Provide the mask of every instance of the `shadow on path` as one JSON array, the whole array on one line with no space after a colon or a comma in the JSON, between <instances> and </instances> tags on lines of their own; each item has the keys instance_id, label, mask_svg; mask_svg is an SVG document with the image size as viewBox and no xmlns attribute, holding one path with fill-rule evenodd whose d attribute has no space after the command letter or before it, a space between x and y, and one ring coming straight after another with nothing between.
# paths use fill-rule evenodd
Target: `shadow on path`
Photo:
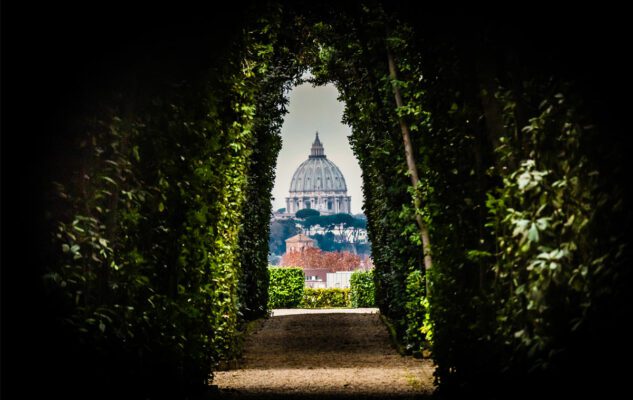
<instances>
[{"instance_id":1,"label":"shadow on path","mask_svg":"<svg viewBox=\"0 0 633 400\"><path fill-rule=\"evenodd\" d=\"M433 363L429 360L420 360L399 355L391 346L387 330L377 314L346 313L342 309L340 313L310 314L275 316L264 321L261 326L246 339L244 355L238 369L217 372L213 383L219 387L219 399L361 399L365 398L396 399L428 398L433 390Z\"/></svg>"}]
</instances>

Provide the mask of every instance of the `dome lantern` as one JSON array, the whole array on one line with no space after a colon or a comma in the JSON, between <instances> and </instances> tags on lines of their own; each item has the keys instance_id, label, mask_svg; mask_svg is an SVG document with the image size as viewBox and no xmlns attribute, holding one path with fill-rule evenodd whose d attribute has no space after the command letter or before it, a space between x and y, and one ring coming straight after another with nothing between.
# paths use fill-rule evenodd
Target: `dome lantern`
<instances>
[{"instance_id":1,"label":"dome lantern","mask_svg":"<svg viewBox=\"0 0 633 400\"><path fill-rule=\"evenodd\" d=\"M311 154L309 158L321 157L325 158L326 156L325 155L323 146L319 139L318 132L317 130L315 140L312 145L311 150Z\"/></svg>"}]
</instances>

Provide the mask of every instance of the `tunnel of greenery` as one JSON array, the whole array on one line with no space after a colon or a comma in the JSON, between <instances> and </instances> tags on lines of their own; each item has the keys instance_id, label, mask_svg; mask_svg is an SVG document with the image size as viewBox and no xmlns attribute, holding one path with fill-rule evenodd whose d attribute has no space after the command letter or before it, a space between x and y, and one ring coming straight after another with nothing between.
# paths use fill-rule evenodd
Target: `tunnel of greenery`
<instances>
[{"instance_id":1,"label":"tunnel of greenery","mask_svg":"<svg viewBox=\"0 0 633 400\"><path fill-rule=\"evenodd\" d=\"M547 386L568 394L610 390L621 384L625 372L612 362L616 354L631 356L624 323L630 314L630 247L625 239L632 223L629 193L625 191L627 145L622 138L624 107L611 96L619 67L609 75L603 63L607 49L579 34L566 42L569 26L546 20L528 35L517 20L427 13L412 2L245 2L224 13L201 13L181 24L183 15L170 13L123 49L103 49L95 60L115 57L107 71L95 65L81 76L83 87L62 104L64 135L48 148L51 183L44 199L46 252L39 268L43 298L37 313L49 331L33 349L48 372L45 387L79 397L89 388L105 388L94 396L126 392L149 399L203 392L220 360L239 355L240 335L248 321L267 316L269 202L288 91L309 68L315 84L335 83L346 106L343 120L352 127L350 142L363 172L364 205L375 268L376 301L382 313L392 321L399 339L415 354L427 349L435 362L438 393L446 396L473 393L496 397L537 393ZM592 387L577 387L573 382L600 382Z\"/></svg>"}]
</instances>

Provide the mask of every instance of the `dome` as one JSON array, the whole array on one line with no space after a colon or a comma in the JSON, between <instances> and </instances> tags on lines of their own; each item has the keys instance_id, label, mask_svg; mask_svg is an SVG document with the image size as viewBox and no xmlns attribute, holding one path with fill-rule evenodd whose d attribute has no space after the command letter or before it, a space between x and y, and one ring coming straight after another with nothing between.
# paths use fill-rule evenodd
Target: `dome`
<instances>
[{"instance_id":1,"label":"dome","mask_svg":"<svg viewBox=\"0 0 633 400\"><path fill-rule=\"evenodd\" d=\"M293 214L303 209L315 209L323 215L330 215L340 213L350 213L351 207L351 196L347 196L347 189L345 180L339 168L326 157L323 146L319 139L317 131L315 140L312 145L311 152L308 159L301 164L294 173L292 178L288 197L286 197L286 213Z\"/></svg>"},{"instance_id":2,"label":"dome","mask_svg":"<svg viewBox=\"0 0 633 400\"><path fill-rule=\"evenodd\" d=\"M323 147L318 137L318 131L314 140L309 158L300 165L295 172L292 178L289 192L347 192L346 183L342 173L336 165L325 156Z\"/></svg>"}]
</instances>

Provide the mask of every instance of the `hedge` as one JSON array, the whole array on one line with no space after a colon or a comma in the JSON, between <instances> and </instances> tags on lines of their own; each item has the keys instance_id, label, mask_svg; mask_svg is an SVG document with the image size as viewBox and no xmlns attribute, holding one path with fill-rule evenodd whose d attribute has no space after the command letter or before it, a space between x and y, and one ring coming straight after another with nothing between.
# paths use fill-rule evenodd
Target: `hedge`
<instances>
[{"instance_id":1,"label":"hedge","mask_svg":"<svg viewBox=\"0 0 633 400\"><path fill-rule=\"evenodd\" d=\"M223 32L223 40L207 42L214 32L179 47L193 58L169 57L174 63L152 63L144 74L115 69L111 87L91 93L85 107L65 107L63 151L50 157L55 182L47 211L51 228L42 248L47 307L52 309L42 326L62 337L42 337L44 368L56 376L42 378L71 390L77 381L89 388L102 381L114 392L132 382L145 397L207 385L214 364L235 352L235 338L245 320L265 314L266 280L272 274L269 306L297 306L304 301L304 282L297 272L265 271L265 229L270 207L264 196L270 191L279 141L277 128L286 109L283 91L310 65L315 84L334 83L345 106L344 121L353 129L349 140L363 173L364 210L373 251L376 303L393 322L399 338L414 339L422 311L432 322L436 384L445 395L466 393L501 399L529 388L537 394L554 382L569 397L568 389L587 390L575 382L599 382L598 391L611 389L626 376L610 357L630 358L630 344L624 324L631 311L630 227L633 219L629 196L621 182L628 177L626 143L617 92L619 73L604 74L612 68L591 45L575 59L562 56L556 39L532 41L508 19L502 26L470 17L458 22L467 29L445 29L442 18L422 18L402 1L394 8L382 1L351 8L327 4L313 9L268 2ZM423 269L421 239L415 219L421 215L431 234L433 268L427 270L428 294L413 271ZM137 51L118 54L116 61L145 70L142 60L155 60L153 51L128 60ZM404 157L400 128L410 129L416 168ZM322 291L313 300L334 303L334 292ZM388 76L387 51L391 54L398 78ZM213 49L213 57L195 58L196 49ZM401 88L403 105L394 104L394 88ZM409 174L418 169L420 182L412 186ZM600 344L600 351L587 351L587 344ZM551 24L539 30L543 35L553 33ZM165 43L156 42L155 51L166 50Z\"/></svg>"},{"instance_id":2,"label":"hedge","mask_svg":"<svg viewBox=\"0 0 633 400\"><path fill-rule=\"evenodd\" d=\"M51 240L43 277L47 304L58 305L50 313L47 329L60 337L45 338L46 360L55 360L52 381L69 388L66 399L82 392L75 382L90 388L99 382L108 382L105 398L125 388L131 397L154 398L167 393L203 391L218 361L235 356L236 338L243 322L241 288L256 300L247 305L260 313L264 306L252 290L260 280L257 268L266 257L265 243L250 243L250 258L260 264L241 265L240 231L244 220L268 223L269 205L262 203L254 217L253 206L246 211L249 167L254 160L251 148L277 133L254 129L266 57L252 58L259 39L238 30L227 32L242 48L217 47L218 60L204 66L202 70L176 70L162 79L158 70L148 70L149 79L132 74L129 81L113 85L111 92L85 108L86 112L69 113L68 120L76 136L68 139L68 161L50 174L54 181L47 197ZM269 167L258 182L270 185L274 171ZM255 236L247 225L245 237ZM247 61L253 71L241 67Z\"/></svg>"},{"instance_id":3,"label":"hedge","mask_svg":"<svg viewBox=\"0 0 633 400\"><path fill-rule=\"evenodd\" d=\"M268 309L283 308L296 308L301 304L304 294L304 276L303 269L296 267L269 267L269 292Z\"/></svg>"},{"instance_id":4,"label":"hedge","mask_svg":"<svg viewBox=\"0 0 633 400\"><path fill-rule=\"evenodd\" d=\"M427 335L430 336L430 332L428 332L428 326L425 325L425 318L427 318L428 302L427 298L424 296L425 292L425 282L423 274L419 269L410 273L406 280L406 295L407 301L405 305L406 315L406 330L403 343L406 348L407 352L417 355L421 353L422 348L427 340Z\"/></svg>"},{"instance_id":5,"label":"hedge","mask_svg":"<svg viewBox=\"0 0 633 400\"><path fill-rule=\"evenodd\" d=\"M343 307L347 308L351 307L350 294L350 289L346 288L343 289L339 288L305 288L304 291L303 301L301 306L305 308L328 308Z\"/></svg>"},{"instance_id":6,"label":"hedge","mask_svg":"<svg viewBox=\"0 0 633 400\"><path fill-rule=\"evenodd\" d=\"M368 271L356 271L351 275L350 282L350 292L351 306L355 308L362 307L374 307L376 303L375 300L375 288L373 274L373 270Z\"/></svg>"}]
</instances>

